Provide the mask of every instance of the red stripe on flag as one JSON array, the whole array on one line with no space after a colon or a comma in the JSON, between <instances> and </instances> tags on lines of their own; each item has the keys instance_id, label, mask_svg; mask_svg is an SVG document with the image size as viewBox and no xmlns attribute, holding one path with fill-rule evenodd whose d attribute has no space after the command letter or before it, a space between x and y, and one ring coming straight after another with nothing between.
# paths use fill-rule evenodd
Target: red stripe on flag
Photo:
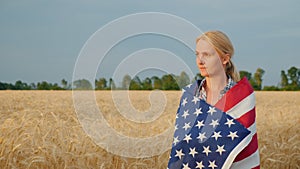
<instances>
[{"instance_id":1,"label":"red stripe on flag","mask_svg":"<svg viewBox=\"0 0 300 169\"><path fill-rule=\"evenodd\" d=\"M216 103L215 107L216 107L224 112L226 112L237 104L252 93L253 93L253 89L246 78L245 77L237 83L239 84L234 85L228 92L227 90L226 94Z\"/></svg>"},{"instance_id":2,"label":"red stripe on flag","mask_svg":"<svg viewBox=\"0 0 300 169\"><path fill-rule=\"evenodd\" d=\"M255 166L257 167L251 168L254 169L260 169L260 166Z\"/></svg>"},{"instance_id":3,"label":"red stripe on flag","mask_svg":"<svg viewBox=\"0 0 300 169\"><path fill-rule=\"evenodd\" d=\"M258 147L257 134L256 132L253 136L251 141L245 149L241 151L235 159L234 162L237 162L242 160L248 157L257 151Z\"/></svg>"},{"instance_id":4,"label":"red stripe on flag","mask_svg":"<svg viewBox=\"0 0 300 169\"><path fill-rule=\"evenodd\" d=\"M241 124L247 128L248 128L253 124L255 123L255 115L256 117L255 112L255 108L253 108L253 109L243 115L237 119L236 120L241 123Z\"/></svg>"}]
</instances>

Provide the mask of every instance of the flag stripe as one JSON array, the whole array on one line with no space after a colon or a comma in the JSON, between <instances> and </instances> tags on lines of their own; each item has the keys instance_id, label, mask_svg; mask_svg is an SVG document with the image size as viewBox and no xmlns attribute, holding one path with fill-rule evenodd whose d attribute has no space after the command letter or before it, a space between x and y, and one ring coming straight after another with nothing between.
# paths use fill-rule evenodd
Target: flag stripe
<instances>
[{"instance_id":1,"label":"flag stripe","mask_svg":"<svg viewBox=\"0 0 300 169\"><path fill-rule=\"evenodd\" d=\"M253 109L243 115L237 119L236 120L240 122L242 124L247 128L254 124L255 122L255 115L256 117L255 112L255 108L253 108ZM256 130L255 131L256 133Z\"/></svg>"},{"instance_id":2,"label":"flag stripe","mask_svg":"<svg viewBox=\"0 0 300 169\"><path fill-rule=\"evenodd\" d=\"M223 167L221 168L231 168L229 167L233 164L235 157L236 159L237 152L241 151L240 150L245 148L249 143L250 141L251 143L251 135L248 135L244 140L237 145L236 146L232 151L224 163Z\"/></svg>"},{"instance_id":3,"label":"flag stripe","mask_svg":"<svg viewBox=\"0 0 300 169\"><path fill-rule=\"evenodd\" d=\"M240 161L246 158L258 150L257 134L255 132L254 136L253 136L251 141L247 147L243 150L241 152L236 158L235 161L236 162Z\"/></svg>"},{"instance_id":4,"label":"flag stripe","mask_svg":"<svg viewBox=\"0 0 300 169\"><path fill-rule=\"evenodd\" d=\"M242 100L233 107L225 112L227 113L231 116L236 119L240 118L245 112L249 112L251 110L255 107L255 96L253 92L252 94L251 94Z\"/></svg>"},{"instance_id":5,"label":"flag stripe","mask_svg":"<svg viewBox=\"0 0 300 169\"><path fill-rule=\"evenodd\" d=\"M256 123L254 123L254 124L247 128L251 133L250 134L252 137L255 133L256 135Z\"/></svg>"},{"instance_id":6,"label":"flag stripe","mask_svg":"<svg viewBox=\"0 0 300 169\"><path fill-rule=\"evenodd\" d=\"M260 169L260 165L258 164L259 165L251 169ZM259 156L258 157L259 159Z\"/></svg>"},{"instance_id":7,"label":"flag stripe","mask_svg":"<svg viewBox=\"0 0 300 169\"><path fill-rule=\"evenodd\" d=\"M240 164L238 168L245 168L243 163L239 163L244 160L248 163L254 162L256 164L247 168L256 167L260 168L259 163L259 154L255 155L252 153L258 152L258 144L256 131L255 114L255 96L253 90L245 77L240 82L228 91L225 95L215 106L222 110L234 118L242 124L251 131L250 137L252 137L251 141L243 151L238 154L233 164L237 163Z\"/></svg>"},{"instance_id":8,"label":"flag stripe","mask_svg":"<svg viewBox=\"0 0 300 169\"><path fill-rule=\"evenodd\" d=\"M229 91L228 90L222 99L218 101L216 105L214 106L216 107L225 112L226 112L237 104L245 98L253 93L253 90L247 79L248 78L243 78L243 79L239 81L237 85L233 86Z\"/></svg>"},{"instance_id":9,"label":"flag stripe","mask_svg":"<svg viewBox=\"0 0 300 169\"><path fill-rule=\"evenodd\" d=\"M260 165L259 156L259 150L256 150L252 155L245 159L241 161L233 163L231 167L231 169L235 169L248 168L255 168L259 169L260 168L259 163Z\"/></svg>"}]
</instances>

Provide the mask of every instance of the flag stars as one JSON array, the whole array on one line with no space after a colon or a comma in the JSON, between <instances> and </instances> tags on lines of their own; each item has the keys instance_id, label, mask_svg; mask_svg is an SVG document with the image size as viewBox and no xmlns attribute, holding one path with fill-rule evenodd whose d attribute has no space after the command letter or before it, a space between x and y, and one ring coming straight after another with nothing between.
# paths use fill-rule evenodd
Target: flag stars
<instances>
[{"instance_id":1,"label":"flag stars","mask_svg":"<svg viewBox=\"0 0 300 169\"><path fill-rule=\"evenodd\" d=\"M188 144L191 139L192 141L191 135L190 133L189 135L185 135L185 138L182 140L185 140Z\"/></svg>"},{"instance_id":2,"label":"flag stars","mask_svg":"<svg viewBox=\"0 0 300 169\"><path fill-rule=\"evenodd\" d=\"M210 152L211 154L211 152L210 148L209 150L210 146L204 147L206 146L203 146L203 150L204 148L203 153L207 154L206 155L207 157Z\"/></svg>"},{"instance_id":3,"label":"flag stars","mask_svg":"<svg viewBox=\"0 0 300 169\"><path fill-rule=\"evenodd\" d=\"M213 113L217 112L215 109L215 107L209 107L209 110L206 112L209 113L212 115L213 115Z\"/></svg>"},{"instance_id":4,"label":"flag stars","mask_svg":"<svg viewBox=\"0 0 300 169\"><path fill-rule=\"evenodd\" d=\"M187 98L184 98L181 104L183 107L187 104Z\"/></svg>"},{"instance_id":5,"label":"flag stars","mask_svg":"<svg viewBox=\"0 0 300 169\"><path fill-rule=\"evenodd\" d=\"M175 145L180 142L179 141L179 140L178 136L176 137L174 137L173 142L174 146Z\"/></svg>"},{"instance_id":6,"label":"flag stars","mask_svg":"<svg viewBox=\"0 0 300 169\"><path fill-rule=\"evenodd\" d=\"M188 163L184 164L183 163L183 168L181 169L191 169L188 165Z\"/></svg>"},{"instance_id":7,"label":"flag stars","mask_svg":"<svg viewBox=\"0 0 300 169\"><path fill-rule=\"evenodd\" d=\"M198 121L197 122L196 128L197 126L198 128L199 130L202 126L206 126L202 123L204 123L204 120L200 121L202 122Z\"/></svg>"},{"instance_id":8,"label":"flag stars","mask_svg":"<svg viewBox=\"0 0 300 169\"><path fill-rule=\"evenodd\" d=\"M182 89L182 94L183 94L187 91L185 89Z\"/></svg>"},{"instance_id":9,"label":"flag stars","mask_svg":"<svg viewBox=\"0 0 300 169\"><path fill-rule=\"evenodd\" d=\"M202 140L208 137L205 136L206 132L202 132L204 133L199 133L199 136L196 138L198 139L202 142L204 141Z\"/></svg>"},{"instance_id":10,"label":"flag stars","mask_svg":"<svg viewBox=\"0 0 300 169\"><path fill-rule=\"evenodd\" d=\"M203 108L198 108L200 109L196 108L196 111L193 113L197 116L200 116L198 115L204 113L200 110Z\"/></svg>"},{"instance_id":11,"label":"flag stars","mask_svg":"<svg viewBox=\"0 0 300 169\"><path fill-rule=\"evenodd\" d=\"M226 126L227 124L230 129L231 125L236 124L232 121L235 119L231 119L231 120L227 118L227 122L225 124Z\"/></svg>"},{"instance_id":12,"label":"flag stars","mask_svg":"<svg viewBox=\"0 0 300 169\"><path fill-rule=\"evenodd\" d=\"M195 146L192 150L192 148L189 148L190 150L189 154L193 156L193 158L196 156L194 155L199 153L197 152Z\"/></svg>"},{"instance_id":13,"label":"flag stars","mask_svg":"<svg viewBox=\"0 0 300 169\"><path fill-rule=\"evenodd\" d=\"M178 124L176 124L174 128L174 131L178 130Z\"/></svg>"},{"instance_id":14,"label":"flag stars","mask_svg":"<svg viewBox=\"0 0 300 169\"><path fill-rule=\"evenodd\" d=\"M207 167L214 169L218 166L215 164L215 159L214 161L210 162L212 161L209 161L209 166Z\"/></svg>"},{"instance_id":15,"label":"flag stars","mask_svg":"<svg viewBox=\"0 0 300 169\"><path fill-rule=\"evenodd\" d=\"M223 136L220 135L221 131L217 132L214 132L213 136L211 137L214 137L216 141L217 141L217 140L220 136L220 138Z\"/></svg>"},{"instance_id":16,"label":"flag stars","mask_svg":"<svg viewBox=\"0 0 300 169\"><path fill-rule=\"evenodd\" d=\"M196 162L197 165L196 168L201 169L202 169L206 166L204 166L202 161L200 162Z\"/></svg>"},{"instance_id":17,"label":"flag stars","mask_svg":"<svg viewBox=\"0 0 300 169\"><path fill-rule=\"evenodd\" d=\"M227 150L224 149L224 145L221 146L217 145L217 149L216 152L217 152L221 155L223 155L221 154Z\"/></svg>"},{"instance_id":18,"label":"flag stars","mask_svg":"<svg viewBox=\"0 0 300 169\"><path fill-rule=\"evenodd\" d=\"M191 128L190 123L189 121L189 123L185 123L183 127L181 128L185 129L185 131L190 128Z\"/></svg>"},{"instance_id":19,"label":"flag stars","mask_svg":"<svg viewBox=\"0 0 300 169\"><path fill-rule=\"evenodd\" d=\"M213 121L208 125L212 125L214 129L218 124L219 126L218 120L219 119L215 120L211 120Z\"/></svg>"},{"instance_id":20,"label":"flag stars","mask_svg":"<svg viewBox=\"0 0 300 169\"><path fill-rule=\"evenodd\" d=\"M232 141L233 140L238 137L240 136L237 135L237 131L233 132L230 131L230 134L226 137L231 137Z\"/></svg>"},{"instance_id":21,"label":"flag stars","mask_svg":"<svg viewBox=\"0 0 300 169\"><path fill-rule=\"evenodd\" d=\"M189 115L188 111L189 113L189 110L185 110L187 111L184 111L183 115L181 116L184 117L185 120L188 115Z\"/></svg>"},{"instance_id":22,"label":"flag stars","mask_svg":"<svg viewBox=\"0 0 300 169\"><path fill-rule=\"evenodd\" d=\"M199 101L201 100L197 97L195 95L192 101L193 102L195 103L193 104L197 104L198 100Z\"/></svg>"},{"instance_id":23,"label":"flag stars","mask_svg":"<svg viewBox=\"0 0 300 169\"><path fill-rule=\"evenodd\" d=\"M193 85L191 84L190 84L185 87L189 88Z\"/></svg>"},{"instance_id":24,"label":"flag stars","mask_svg":"<svg viewBox=\"0 0 300 169\"><path fill-rule=\"evenodd\" d=\"M175 157L178 157L179 159L183 158L181 157L184 156L184 152L183 154L182 150L181 148L178 152L176 149L176 153Z\"/></svg>"}]
</instances>

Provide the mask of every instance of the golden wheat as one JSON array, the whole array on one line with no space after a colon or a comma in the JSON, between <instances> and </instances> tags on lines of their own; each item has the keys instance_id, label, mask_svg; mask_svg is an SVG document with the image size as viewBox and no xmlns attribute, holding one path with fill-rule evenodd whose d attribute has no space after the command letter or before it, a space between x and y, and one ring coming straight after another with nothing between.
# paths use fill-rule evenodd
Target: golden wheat
<instances>
[{"instance_id":1,"label":"golden wheat","mask_svg":"<svg viewBox=\"0 0 300 169\"><path fill-rule=\"evenodd\" d=\"M108 152L96 144L84 131L77 118L73 103L71 91L0 91L0 168L98 168L109 169L118 168L122 169L157 168L166 168L169 156L169 150L159 155L146 158L129 158L116 155ZM300 92L256 92L257 104L257 125L261 162L261 168L300 168L300 138L299 134L300 124ZM158 134L162 132L173 125L176 111L178 107L180 92L174 91L164 92L167 102L164 112L154 121L147 123L138 123L128 120L120 114L118 110L115 106L110 91L96 91L96 97L97 103L109 125L120 133L133 137L150 137ZM141 112L148 110L151 106L148 97L151 91L130 91L128 95L134 108Z\"/></svg>"}]
</instances>

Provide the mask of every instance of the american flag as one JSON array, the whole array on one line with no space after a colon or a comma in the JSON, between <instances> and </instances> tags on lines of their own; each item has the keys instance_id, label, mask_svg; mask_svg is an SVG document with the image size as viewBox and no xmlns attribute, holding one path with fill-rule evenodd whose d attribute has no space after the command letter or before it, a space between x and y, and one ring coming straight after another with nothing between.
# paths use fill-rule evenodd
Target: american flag
<instances>
[{"instance_id":1,"label":"american flag","mask_svg":"<svg viewBox=\"0 0 300 169\"><path fill-rule=\"evenodd\" d=\"M211 169L228 168L259 168L259 158L255 122L255 100L253 90L248 82L246 78L244 78L228 91L215 106L210 105L204 101L195 96L195 92L198 87L198 83L196 82L184 88L180 103L176 116L175 130L170 157L168 165L168 169L203 169L207 168Z\"/></svg>"}]
</instances>

